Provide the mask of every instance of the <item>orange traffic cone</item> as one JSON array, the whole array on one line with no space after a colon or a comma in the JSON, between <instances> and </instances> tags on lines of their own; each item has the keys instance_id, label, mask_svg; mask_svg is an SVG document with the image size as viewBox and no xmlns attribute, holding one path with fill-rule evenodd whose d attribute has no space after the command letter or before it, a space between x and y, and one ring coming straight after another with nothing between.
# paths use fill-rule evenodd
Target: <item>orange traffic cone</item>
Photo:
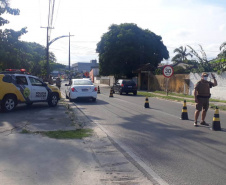
<instances>
[{"instance_id":1,"label":"orange traffic cone","mask_svg":"<svg viewBox=\"0 0 226 185\"><path fill-rule=\"evenodd\" d=\"M220 119L219 115L219 111L218 107L216 107L213 119L212 126L212 130L217 131L221 131Z\"/></svg>"},{"instance_id":2,"label":"orange traffic cone","mask_svg":"<svg viewBox=\"0 0 226 185\"><path fill-rule=\"evenodd\" d=\"M145 108L149 108L149 102L148 97L145 98L145 102L144 106Z\"/></svg>"},{"instance_id":3,"label":"orange traffic cone","mask_svg":"<svg viewBox=\"0 0 226 185\"><path fill-rule=\"evenodd\" d=\"M184 120L188 120L188 115L187 111L186 100L184 100L184 102L182 110L181 119Z\"/></svg>"}]
</instances>

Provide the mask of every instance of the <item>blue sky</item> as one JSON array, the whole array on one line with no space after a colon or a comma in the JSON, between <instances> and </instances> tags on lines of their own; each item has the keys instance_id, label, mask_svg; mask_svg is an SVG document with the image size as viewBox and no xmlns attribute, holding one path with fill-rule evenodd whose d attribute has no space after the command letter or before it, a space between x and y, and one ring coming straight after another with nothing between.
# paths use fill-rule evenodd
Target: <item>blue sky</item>
<instances>
[{"instance_id":1,"label":"blue sky","mask_svg":"<svg viewBox=\"0 0 226 185\"><path fill-rule=\"evenodd\" d=\"M55 8L53 20L53 24L54 28L51 32L51 40L59 36L69 34L74 35L71 39L71 63L80 62L88 62L93 59L98 59L98 54L95 53L96 45L100 40L101 36L108 31L108 27L112 24L133 23L144 29L148 29L152 31L156 34L162 36L163 42L167 47L171 59L174 55L173 50L181 46L189 45L199 51L198 43L202 45L209 59L214 58L220 52L219 48L222 43L226 41L226 24L225 20L226 14L226 1L220 0L164 0L94 0L55 0ZM28 27L28 33L20 39L27 41L39 43L46 46L46 29L40 28L42 26L47 27L48 4L48 0L11 0L11 6L21 10L21 16L8 16L11 23L4 27L18 30L23 27ZM68 64L68 38L64 38L58 40L50 46L50 51L54 52L59 63Z\"/></svg>"}]
</instances>

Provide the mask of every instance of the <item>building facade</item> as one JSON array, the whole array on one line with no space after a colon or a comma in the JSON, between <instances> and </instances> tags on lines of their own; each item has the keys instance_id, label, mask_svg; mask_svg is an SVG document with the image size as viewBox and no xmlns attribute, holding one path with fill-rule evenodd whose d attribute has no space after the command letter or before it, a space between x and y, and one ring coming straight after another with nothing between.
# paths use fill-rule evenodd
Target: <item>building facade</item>
<instances>
[{"instance_id":1,"label":"building facade","mask_svg":"<svg viewBox=\"0 0 226 185\"><path fill-rule=\"evenodd\" d=\"M90 63L84 62L79 62L72 64L72 68L73 72L77 72L81 73L90 72L92 68L99 68L99 63L97 63L97 60L91 60Z\"/></svg>"}]
</instances>

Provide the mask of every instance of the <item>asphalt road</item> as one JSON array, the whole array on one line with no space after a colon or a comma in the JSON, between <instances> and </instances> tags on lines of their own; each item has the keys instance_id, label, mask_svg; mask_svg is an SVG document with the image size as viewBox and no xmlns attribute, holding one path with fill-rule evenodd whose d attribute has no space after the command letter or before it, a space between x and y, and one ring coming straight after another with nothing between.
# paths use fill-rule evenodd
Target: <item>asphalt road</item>
<instances>
[{"instance_id":1,"label":"asphalt road","mask_svg":"<svg viewBox=\"0 0 226 185\"><path fill-rule=\"evenodd\" d=\"M100 87L101 94L98 94L97 102L85 101L78 101L74 103L92 120L96 123L124 150L135 160L136 165L146 172L155 179L157 183L161 184L161 182L178 185L185 184L195 184L199 185L214 184L222 185L226 184L226 131L226 112L220 112L220 116L222 131L211 131L210 127L200 126L196 128L193 125L193 115L195 109L193 105L187 105L188 111L188 116L189 120L180 120L183 104L155 98L149 98L150 109L144 109L145 97L139 96L114 94L112 98L109 97L110 91L109 87ZM213 109L208 111L206 121L211 124L214 113Z\"/></svg>"}]
</instances>

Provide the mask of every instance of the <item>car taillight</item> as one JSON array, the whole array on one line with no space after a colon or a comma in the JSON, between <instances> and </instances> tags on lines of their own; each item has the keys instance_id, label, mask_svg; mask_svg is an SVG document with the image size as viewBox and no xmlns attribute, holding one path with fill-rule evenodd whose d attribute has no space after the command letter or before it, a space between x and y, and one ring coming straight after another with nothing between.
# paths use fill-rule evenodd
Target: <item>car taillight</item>
<instances>
[{"instance_id":1,"label":"car taillight","mask_svg":"<svg viewBox=\"0 0 226 185\"><path fill-rule=\"evenodd\" d=\"M93 90L93 91L97 91L97 90L96 86Z\"/></svg>"},{"instance_id":2,"label":"car taillight","mask_svg":"<svg viewBox=\"0 0 226 185\"><path fill-rule=\"evenodd\" d=\"M124 84L121 84L121 87L124 87Z\"/></svg>"},{"instance_id":3,"label":"car taillight","mask_svg":"<svg viewBox=\"0 0 226 185\"><path fill-rule=\"evenodd\" d=\"M72 93L73 92L77 92L78 91L74 88L71 88Z\"/></svg>"}]
</instances>

